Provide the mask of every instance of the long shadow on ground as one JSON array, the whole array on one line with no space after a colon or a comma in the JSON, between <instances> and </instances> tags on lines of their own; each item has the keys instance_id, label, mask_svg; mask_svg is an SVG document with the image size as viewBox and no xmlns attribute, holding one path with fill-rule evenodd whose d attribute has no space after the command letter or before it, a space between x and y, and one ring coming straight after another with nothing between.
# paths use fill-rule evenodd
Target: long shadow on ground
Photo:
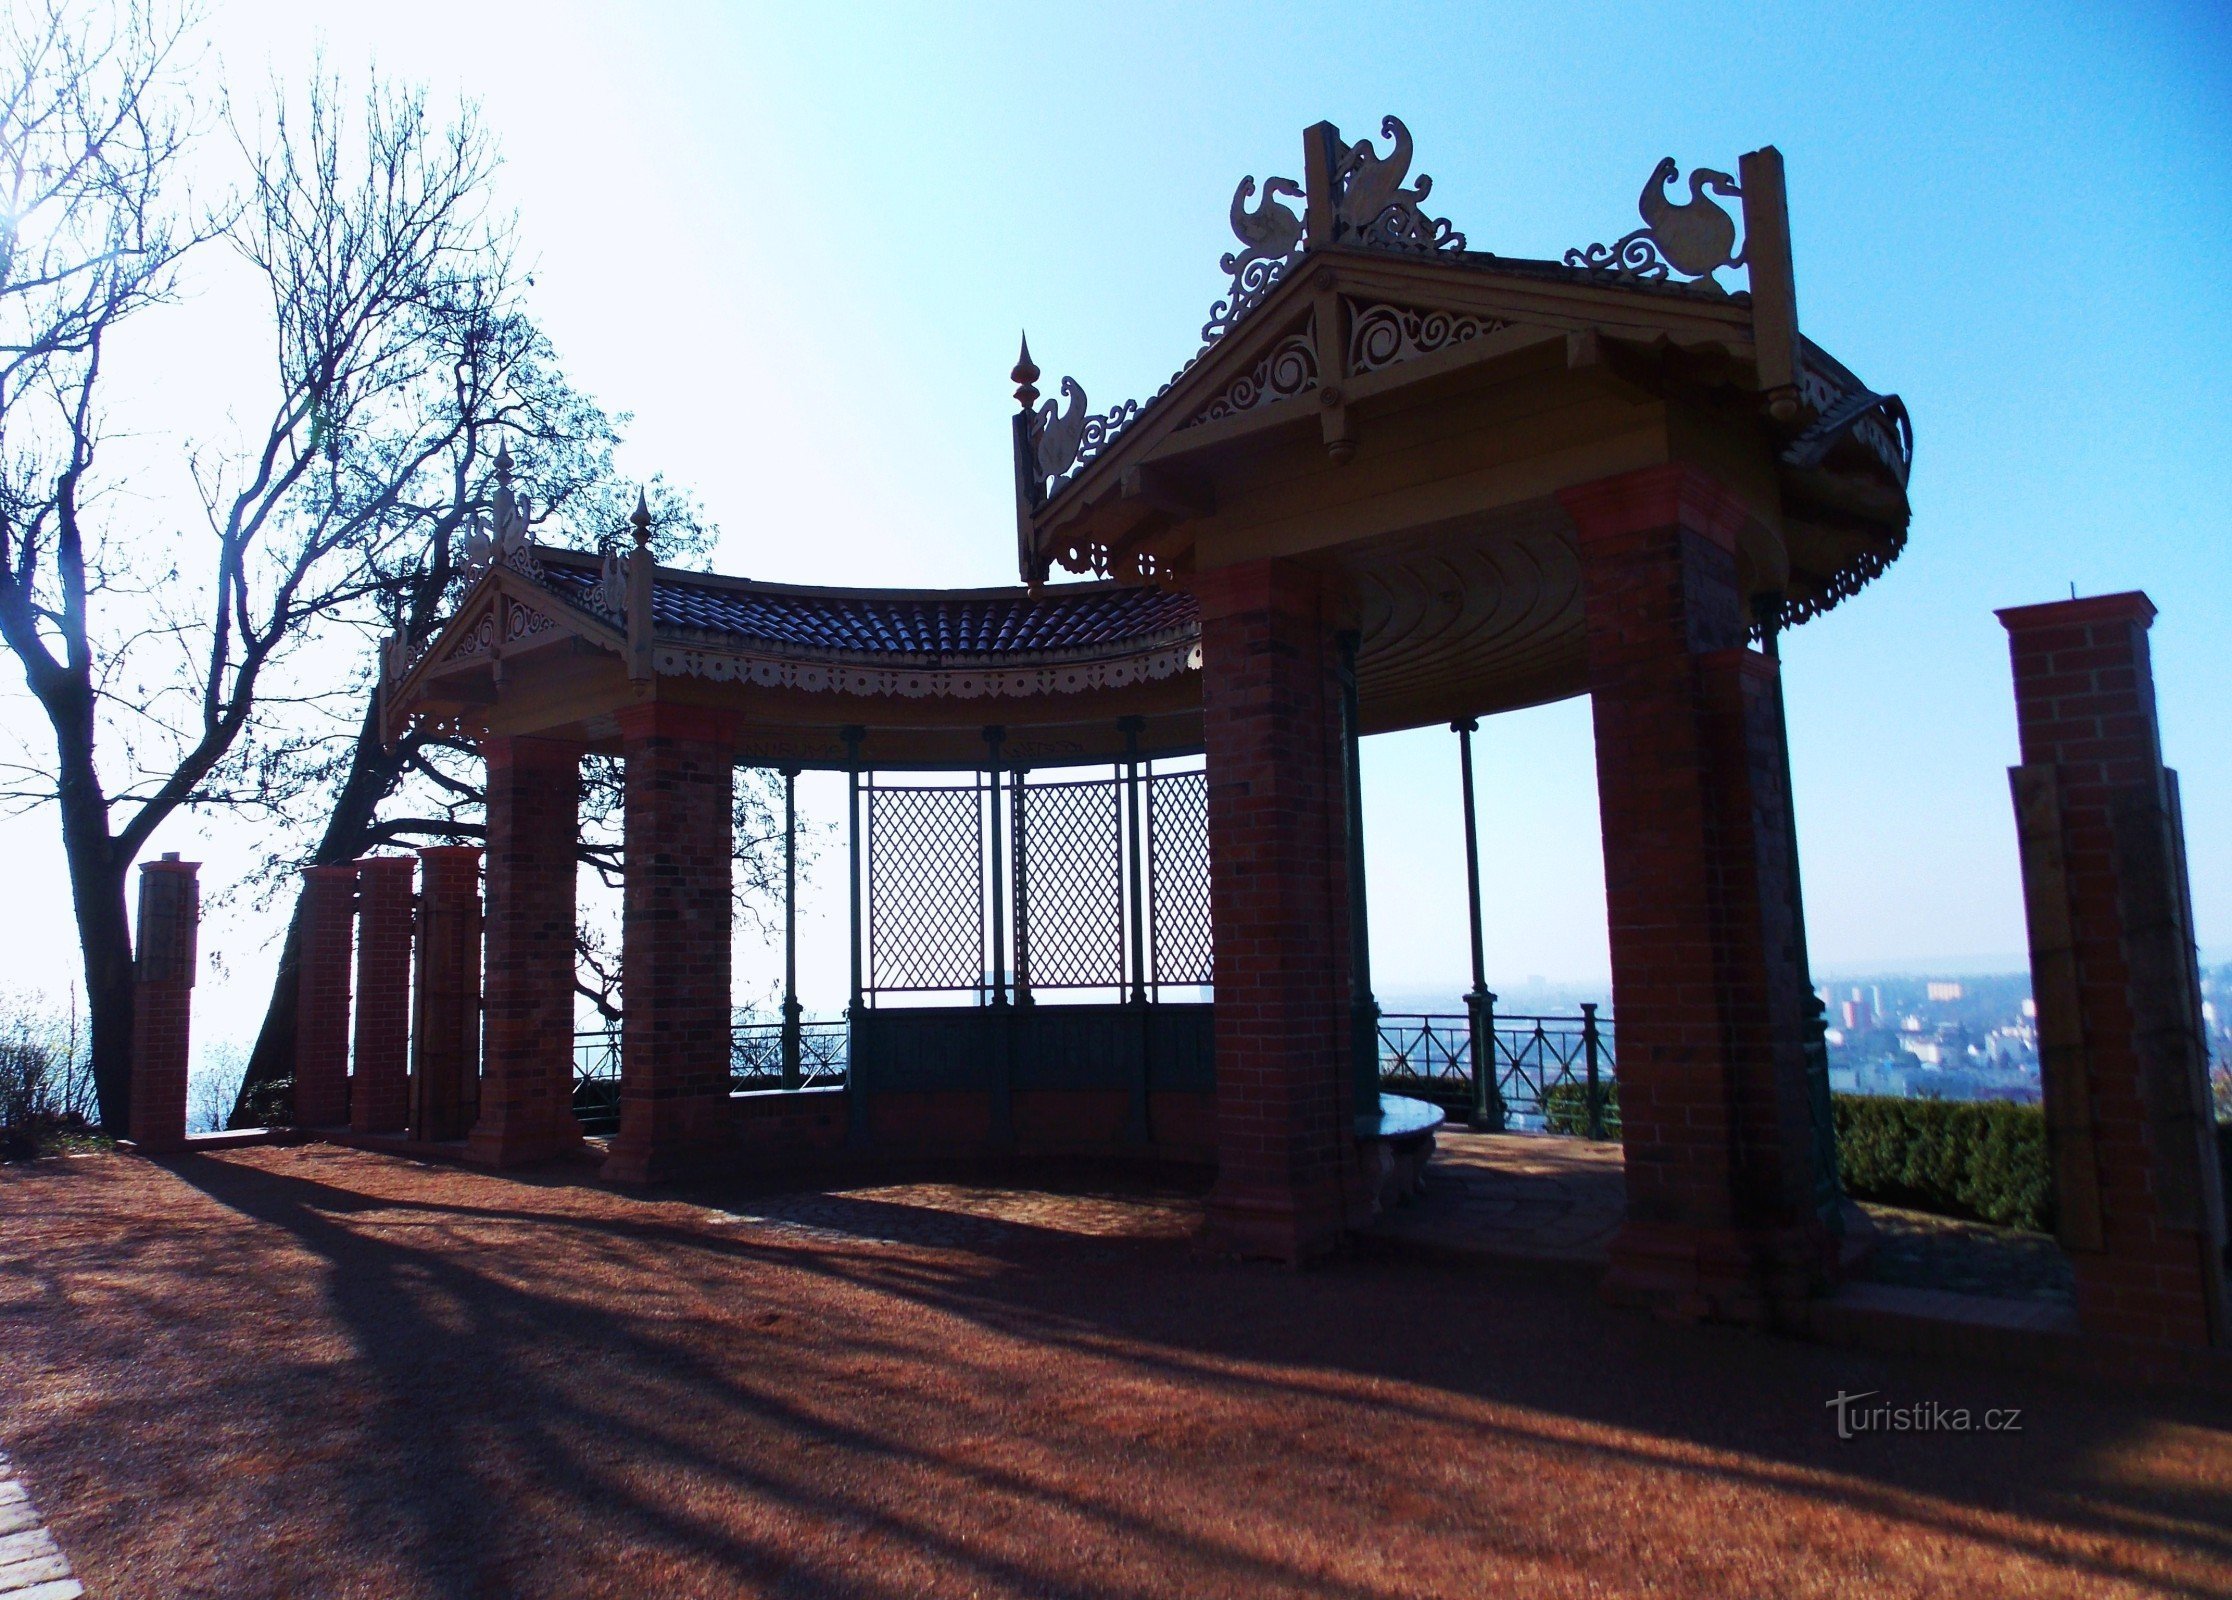
<instances>
[{"instance_id":1,"label":"long shadow on ground","mask_svg":"<svg viewBox=\"0 0 2232 1600\"><path fill-rule=\"evenodd\" d=\"M1158 1195L1126 1233L1079 1234L1079 1216L1121 1224L1125 1203L895 1189L779 1196L714 1186L648 1201L561 1182L525 1184L316 1148L180 1162L42 1186L57 1228L0 1246L0 1348L29 1357L21 1390L0 1379L11 1413L73 1381L91 1397L15 1444L77 1476L55 1518L122 1592L1033 1594L1475 1593L1494 1580L1619 1592L1921 1592L1954 1581L1977 1592L2222 1592L2232 1572L2232 1466L2223 1408L1648 1321L1536 1276L1357 1257L1306 1274L1201 1259L1183 1238L1184 1200ZM1826 1401L1865 1390L1949 1408L2022 1408L2022 1433L1835 1438ZM160 1526L166 1511L220 1528L203 1542Z\"/></svg>"}]
</instances>

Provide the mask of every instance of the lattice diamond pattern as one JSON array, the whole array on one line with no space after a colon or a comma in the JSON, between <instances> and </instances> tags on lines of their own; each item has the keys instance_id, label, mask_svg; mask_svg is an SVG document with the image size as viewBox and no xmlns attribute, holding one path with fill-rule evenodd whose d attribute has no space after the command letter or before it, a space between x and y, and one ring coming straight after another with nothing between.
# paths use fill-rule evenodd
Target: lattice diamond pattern
<instances>
[{"instance_id":1,"label":"lattice diamond pattern","mask_svg":"<svg viewBox=\"0 0 2232 1600\"><path fill-rule=\"evenodd\" d=\"M1162 985L1209 985L1213 980L1210 896L1210 869L1205 775L1199 771L1157 775L1147 779L1154 981Z\"/></svg>"},{"instance_id":2,"label":"lattice diamond pattern","mask_svg":"<svg viewBox=\"0 0 2232 1600\"><path fill-rule=\"evenodd\" d=\"M870 791L869 957L871 986L885 990L976 989L986 980L981 790L971 787L877 787Z\"/></svg>"},{"instance_id":3,"label":"lattice diamond pattern","mask_svg":"<svg viewBox=\"0 0 2232 1600\"><path fill-rule=\"evenodd\" d=\"M1029 785L1022 795L1026 824L1019 834L1027 875L1029 978L1034 987L1117 987L1124 982L1124 935L1119 792L1116 783L1104 780Z\"/></svg>"}]
</instances>

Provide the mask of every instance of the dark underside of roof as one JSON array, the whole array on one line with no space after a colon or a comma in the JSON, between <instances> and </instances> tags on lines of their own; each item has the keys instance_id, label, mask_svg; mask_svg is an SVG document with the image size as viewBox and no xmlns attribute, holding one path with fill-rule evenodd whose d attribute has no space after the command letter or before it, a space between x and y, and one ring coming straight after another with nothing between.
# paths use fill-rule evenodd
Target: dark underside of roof
<instances>
[{"instance_id":1,"label":"dark underside of roof","mask_svg":"<svg viewBox=\"0 0 2232 1600\"><path fill-rule=\"evenodd\" d=\"M1036 597L1023 590L934 592L811 591L717 580L698 581L661 569L653 587L654 628L698 631L730 638L740 645L914 655L978 655L1106 649L1188 628L1197 618L1192 597L1178 590L1101 583L1052 586ZM545 580L562 595L586 607L600 578L596 567L545 560Z\"/></svg>"}]
</instances>

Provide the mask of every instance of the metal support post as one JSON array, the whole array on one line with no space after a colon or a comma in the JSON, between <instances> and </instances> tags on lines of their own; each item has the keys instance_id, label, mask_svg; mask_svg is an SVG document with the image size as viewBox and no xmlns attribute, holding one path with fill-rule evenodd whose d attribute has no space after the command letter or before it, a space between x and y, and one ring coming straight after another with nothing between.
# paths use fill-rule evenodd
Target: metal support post
<instances>
[{"instance_id":1,"label":"metal support post","mask_svg":"<svg viewBox=\"0 0 2232 1600\"><path fill-rule=\"evenodd\" d=\"M1338 674L1345 785L1346 866L1350 956L1351 1027L1356 1114L1377 1116L1380 1100L1378 1006L1371 987L1365 847L1361 811L1360 721L1355 666L1358 634L1345 631L1338 636Z\"/></svg>"},{"instance_id":2,"label":"metal support post","mask_svg":"<svg viewBox=\"0 0 2232 1600\"><path fill-rule=\"evenodd\" d=\"M1032 1004L1029 970L1029 934L1030 930L1027 802L1027 768L1018 767L1012 775L1013 837L1015 914L1014 937L1015 954L1014 973L1014 1000L1019 1007Z\"/></svg>"},{"instance_id":3,"label":"metal support post","mask_svg":"<svg viewBox=\"0 0 2232 1600\"><path fill-rule=\"evenodd\" d=\"M1597 1004L1584 1002L1582 1006L1586 1080L1587 1138L1600 1142L1608 1137L1604 1117L1604 1101L1600 1076L1600 1041Z\"/></svg>"},{"instance_id":4,"label":"metal support post","mask_svg":"<svg viewBox=\"0 0 2232 1600\"><path fill-rule=\"evenodd\" d=\"M802 1007L797 996L796 814L795 789L798 767L784 767L784 864L785 868L784 937L785 969L781 1040L782 1060L782 1086L793 1091L802 1085L801 1036Z\"/></svg>"},{"instance_id":5,"label":"metal support post","mask_svg":"<svg viewBox=\"0 0 2232 1600\"><path fill-rule=\"evenodd\" d=\"M1471 955L1471 988L1465 998L1471 1037L1472 1093L1471 1125L1489 1131L1503 1131L1508 1121L1495 1066L1493 1008L1496 997L1486 989L1482 906L1471 737L1478 727L1477 720L1467 718L1451 723L1459 737Z\"/></svg>"},{"instance_id":6,"label":"metal support post","mask_svg":"<svg viewBox=\"0 0 2232 1600\"><path fill-rule=\"evenodd\" d=\"M1006 968L1006 934L1005 867L1003 859L1001 764L1001 747L1004 740L1004 728L993 724L982 731L988 750L990 818L990 853L992 926L991 1003L1002 1008L1009 1004Z\"/></svg>"},{"instance_id":7,"label":"metal support post","mask_svg":"<svg viewBox=\"0 0 2232 1600\"><path fill-rule=\"evenodd\" d=\"M848 1013L859 1011L863 1004L863 830L861 818L861 750L865 729L849 725L840 731L847 750L849 887L850 983Z\"/></svg>"},{"instance_id":8,"label":"metal support post","mask_svg":"<svg viewBox=\"0 0 2232 1600\"><path fill-rule=\"evenodd\" d=\"M1124 736L1126 843L1132 892L1129 904L1129 938L1131 979L1129 997L1133 1004L1146 1004L1146 938L1145 933L1146 889L1143 866L1139 735L1145 726L1142 718L1131 716L1120 719L1118 725Z\"/></svg>"}]
</instances>

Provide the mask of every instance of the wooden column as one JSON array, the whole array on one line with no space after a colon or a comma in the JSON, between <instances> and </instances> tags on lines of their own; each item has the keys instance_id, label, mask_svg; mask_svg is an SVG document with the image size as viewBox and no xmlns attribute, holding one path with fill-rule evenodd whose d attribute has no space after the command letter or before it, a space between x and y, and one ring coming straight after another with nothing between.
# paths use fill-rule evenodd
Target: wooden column
<instances>
[{"instance_id":1,"label":"wooden column","mask_svg":"<svg viewBox=\"0 0 2232 1600\"><path fill-rule=\"evenodd\" d=\"M621 1122L603 1172L610 1179L634 1183L658 1181L711 1167L731 1150L735 1138L730 1103L732 1032L731 998L732 755L716 724L696 713L651 703L620 712L625 764L625 815Z\"/></svg>"},{"instance_id":2,"label":"wooden column","mask_svg":"<svg viewBox=\"0 0 2232 1600\"><path fill-rule=\"evenodd\" d=\"M1675 1314L1790 1323L1829 1272L1835 1245L1816 1208L1818 1170L1807 1088L1804 968L1786 818L1775 664L1746 646L1747 623L1736 585L1735 539L1748 511L1722 484L1696 469L1674 466L1638 471L1560 494L1578 534L1598 772L1626 1160L1627 1220L1613 1247L1607 1294Z\"/></svg>"},{"instance_id":3,"label":"wooden column","mask_svg":"<svg viewBox=\"0 0 2232 1600\"><path fill-rule=\"evenodd\" d=\"M2226 1345L2225 1205L2213 1123L2177 780L2162 763L2147 633L2156 610L2144 594L2126 593L1999 611L2010 638L2023 764L2011 770L2021 848L2042 1076L2060 1237L2074 1262L2079 1319L2089 1332L2191 1345Z\"/></svg>"},{"instance_id":4,"label":"wooden column","mask_svg":"<svg viewBox=\"0 0 2232 1600\"><path fill-rule=\"evenodd\" d=\"M483 740L488 800L485 1039L486 1053L478 1110L467 1152L469 1159L495 1167L540 1161L579 1147L583 1135L572 1111L576 925L576 858L580 785L580 747L561 741L493 736Z\"/></svg>"}]
</instances>

